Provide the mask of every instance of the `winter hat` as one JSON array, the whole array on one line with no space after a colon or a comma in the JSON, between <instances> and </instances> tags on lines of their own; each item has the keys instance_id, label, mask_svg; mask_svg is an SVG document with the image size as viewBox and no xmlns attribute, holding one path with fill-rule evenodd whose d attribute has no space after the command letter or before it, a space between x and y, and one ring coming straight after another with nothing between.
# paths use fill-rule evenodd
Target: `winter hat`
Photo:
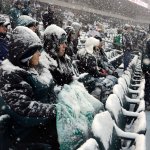
<instances>
[{"instance_id":1,"label":"winter hat","mask_svg":"<svg viewBox=\"0 0 150 150\"><path fill-rule=\"evenodd\" d=\"M26 27L20 26L18 26L13 30L11 40L10 39L11 45L10 43L9 57L10 61L15 65L20 66L25 66L30 59L31 59L33 54L38 50L41 50L42 46L41 40L39 38L33 31Z\"/></svg>"},{"instance_id":2,"label":"winter hat","mask_svg":"<svg viewBox=\"0 0 150 150\"><path fill-rule=\"evenodd\" d=\"M14 0L14 5L18 6L16 5L22 5L23 4L22 0Z\"/></svg>"},{"instance_id":3,"label":"winter hat","mask_svg":"<svg viewBox=\"0 0 150 150\"><path fill-rule=\"evenodd\" d=\"M95 27L96 31L103 32L104 32L104 28L103 24L102 24L98 22L98 24L97 22Z\"/></svg>"},{"instance_id":4,"label":"winter hat","mask_svg":"<svg viewBox=\"0 0 150 150\"><path fill-rule=\"evenodd\" d=\"M6 21L6 19L2 16L0 16L0 25L4 25L5 26L10 25L10 23Z\"/></svg>"},{"instance_id":5,"label":"winter hat","mask_svg":"<svg viewBox=\"0 0 150 150\"><path fill-rule=\"evenodd\" d=\"M24 26L29 27L29 26L34 24L37 25L38 25L38 21L37 21L31 17L26 15L22 15L18 18L17 22L17 26Z\"/></svg>"},{"instance_id":6,"label":"winter hat","mask_svg":"<svg viewBox=\"0 0 150 150\"><path fill-rule=\"evenodd\" d=\"M74 28L75 32L78 32L81 28L81 24L78 23L78 22L74 22L70 25Z\"/></svg>"},{"instance_id":7,"label":"winter hat","mask_svg":"<svg viewBox=\"0 0 150 150\"><path fill-rule=\"evenodd\" d=\"M85 48L88 53L93 54L93 49L95 46L99 46L100 42L98 39L91 37L87 39L85 43Z\"/></svg>"},{"instance_id":8,"label":"winter hat","mask_svg":"<svg viewBox=\"0 0 150 150\"><path fill-rule=\"evenodd\" d=\"M124 30L128 30L126 29L131 28L131 25L127 24L125 24L124 29Z\"/></svg>"},{"instance_id":9,"label":"winter hat","mask_svg":"<svg viewBox=\"0 0 150 150\"><path fill-rule=\"evenodd\" d=\"M63 29L56 25L53 24L49 26L45 29L44 34L44 40L47 41L51 41L53 45L53 48L57 48L55 47L62 43L65 42L67 42L67 35L65 31Z\"/></svg>"},{"instance_id":10,"label":"winter hat","mask_svg":"<svg viewBox=\"0 0 150 150\"><path fill-rule=\"evenodd\" d=\"M75 31L73 27L72 26L68 26L64 29L68 35L71 34L75 34Z\"/></svg>"}]
</instances>

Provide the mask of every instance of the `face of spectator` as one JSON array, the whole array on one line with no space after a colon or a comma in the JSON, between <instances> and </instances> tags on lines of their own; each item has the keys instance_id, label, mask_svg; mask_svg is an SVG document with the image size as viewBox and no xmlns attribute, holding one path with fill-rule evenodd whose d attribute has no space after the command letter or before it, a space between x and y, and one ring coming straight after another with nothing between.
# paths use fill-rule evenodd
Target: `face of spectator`
<instances>
[{"instance_id":1,"label":"face of spectator","mask_svg":"<svg viewBox=\"0 0 150 150\"><path fill-rule=\"evenodd\" d=\"M33 25L29 27L33 32L36 32L38 28L38 26L37 25Z\"/></svg>"},{"instance_id":2,"label":"face of spectator","mask_svg":"<svg viewBox=\"0 0 150 150\"><path fill-rule=\"evenodd\" d=\"M30 65L33 67L38 65L39 63L39 59L41 55L40 51L37 50L35 54L34 52L34 54L30 60Z\"/></svg>"},{"instance_id":3,"label":"face of spectator","mask_svg":"<svg viewBox=\"0 0 150 150\"><path fill-rule=\"evenodd\" d=\"M65 52L65 50L67 47L66 43L64 42L60 44L58 48L59 49L58 54L59 58L60 57L64 56Z\"/></svg>"},{"instance_id":4,"label":"face of spectator","mask_svg":"<svg viewBox=\"0 0 150 150\"><path fill-rule=\"evenodd\" d=\"M131 32L132 31L131 27L128 27L127 30L127 32Z\"/></svg>"},{"instance_id":5,"label":"face of spectator","mask_svg":"<svg viewBox=\"0 0 150 150\"><path fill-rule=\"evenodd\" d=\"M3 34L7 33L7 26L4 26L3 24L1 25L0 26L0 33L5 33Z\"/></svg>"},{"instance_id":6,"label":"face of spectator","mask_svg":"<svg viewBox=\"0 0 150 150\"><path fill-rule=\"evenodd\" d=\"M19 4L17 5L20 10L22 8L22 4Z\"/></svg>"}]
</instances>

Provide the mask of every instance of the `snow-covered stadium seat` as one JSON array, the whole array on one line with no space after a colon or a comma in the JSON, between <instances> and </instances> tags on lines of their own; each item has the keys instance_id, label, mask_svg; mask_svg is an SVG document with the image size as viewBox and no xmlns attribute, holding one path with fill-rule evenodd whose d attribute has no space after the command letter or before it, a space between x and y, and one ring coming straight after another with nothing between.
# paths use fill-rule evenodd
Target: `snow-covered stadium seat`
<instances>
[{"instance_id":1,"label":"snow-covered stadium seat","mask_svg":"<svg viewBox=\"0 0 150 150\"><path fill-rule=\"evenodd\" d=\"M108 98L106 102L106 106L105 106L107 110L111 113L112 117L115 121L115 122L119 128L120 128L124 131L128 131L141 134L145 134L146 132L146 116L144 111L140 112L141 113L128 111L123 108L122 107L119 99L116 94L111 94ZM127 129L127 123L126 123L128 118L132 118L136 120L133 120L130 124L130 126L129 124Z\"/></svg>"},{"instance_id":2,"label":"snow-covered stadium seat","mask_svg":"<svg viewBox=\"0 0 150 150\"><path fill-rule=\"evenodd\" d=\"M135 133L125 132L123 131L119 128L117 126L111 117L110 113L107 111L101 113L96 115L94 118L93 124L92 125L92 129L93 135L99 145L100 150L118 150L126 148L125 149L127 150L128 148L128 150L132 148L132 150L146 150L145 136L144 135L140 135ZM123 139L128 140L129 144L127 142L127 144L123 146L121 143L121 140L125 140Z\"/></svg>"}]
</instances>

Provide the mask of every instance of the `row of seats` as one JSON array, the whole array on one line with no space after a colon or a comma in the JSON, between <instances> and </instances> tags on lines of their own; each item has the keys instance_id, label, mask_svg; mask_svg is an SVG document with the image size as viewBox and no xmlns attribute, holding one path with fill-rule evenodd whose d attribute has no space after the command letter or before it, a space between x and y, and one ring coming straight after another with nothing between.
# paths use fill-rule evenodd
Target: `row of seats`
<instances>
[{"instance_id":1,"label":"row of seats","mask_svg":"<svg viewBox=\"0 0 150 150\"><path fill-rule=\"evenodd\" d=\"M145 112L145 102L143 98L144 94L144 79L142 79L142 73L141 68L140 61L137 56L135 56L129 66L127 71L125 71L123 75L118 79L118 84L115 85L113 89L113 93L108 97L106 101L105 108L106 111L100 113L95 116L93 121L92 128L93 137L92 137L83 144L78 150L118 150L122 149L127 150L146 150L145 136L146 130L146 116L144 110Z\"/></svg>"}]
</instances>

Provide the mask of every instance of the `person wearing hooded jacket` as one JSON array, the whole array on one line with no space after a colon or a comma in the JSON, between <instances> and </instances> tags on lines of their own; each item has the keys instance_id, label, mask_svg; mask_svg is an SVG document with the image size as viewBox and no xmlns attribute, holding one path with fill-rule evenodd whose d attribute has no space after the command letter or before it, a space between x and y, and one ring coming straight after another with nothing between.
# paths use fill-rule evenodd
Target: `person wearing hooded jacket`
<instances>
[{"instance_id":1,"label":"person wearing hooded jacket","mask_svg":"<svg viewBox=\"0 0 150 150\"><path fill-rule=\"evenodd\" d=\"M73 27L71 26L67 26L65 29L65 30L67 34L67 43L66 54L73 59L75 59L76 55L74 54L77 52L74 52L74 47L73 43L75 36L75 31Z\"/></svg>"},{"instance_id":2,"label":"person wearing hooded jacket","mask_svg":"<svg viewBox=\"0 0 150 150\"><path fill-rule=\"evenodd\" d=\"M7 114L9 114L12 119L12 123L13 127L11 129L12 138L11 141L17 149L35 149L39 148L44 149L44 147L48 149L59 149L59 146L57 138L56 121L56 98L55 94L53 90L53 81L51 78L48 80L44 80L45 77L50 77L50 74L49 74L43 78L42 75L44 70L40 73L36 68L39 64L40 51L42 47L41 41L35 33L26 27L18 26L13 31L11 39L11 43L9 51L9 58L3 61L0 67L0 91L4 106L2 111Z\"/></svg>"},{"instance_id":3,"label":"person wearing hooded jacket","mask_svg":"<svg viewBox=\"0 0 150 150\"><path fill-rule=\"evenodd\" d=\"M31 14L30 1L31 0L24 0L24 8L22 10L22 14L25 15L30 15Z\"/></svg>"},{"instance_id":4,"label":"person wearing hooded jacket","mask_svg":"<svg viewBox=\"0 0 150 150\"><path fill-rule=\"evenodd\" d=\"M10 9L9 16L12 30L13 29L17 26L17 21L20 15L22 15L22 10L21 12L22 5L22 1L20 0L15 0L14 3L13 7Z\"/></svg>"},{"instance_id":5,"label":"person wearing hooded jacket","mask_svg":"<svg viewBox=\"0 0 150 150\"><path fill-rule=\"evenodd\" d=\"M8 55L8 51L9 39L7 37L7 26L11 23L7 22L6 22L5 18L1 17L0 18L0 63L5 59L6 59Z\"/></svg>"},{"instance_id":6,"label":"person wearing hooded jacket","mask_svg":"<svg viewBox=\"0 0 150 150\"><path fill-rule=\"evenodd\" d=\"M48 67L57 85L59 85L63 86L64 84L68 84L72 82L73 81L73 77L76 73L76 71L72 64L72 62L68 55L66 53L67 44L66 46L67 38L67 36L65 31L61 28L58 26L53 24L53 25L48 26L44 32L44 48L47 54L48 54L47 58L49 59L52 58L56 65L53 65L53 67Z\"/></svg>"},{"instance_id":7,"label":"person wearing hooded jacket","mask_svg":"<svg viewBox=\"0 0 150 150\"><path fill-rule=\"evenodd\" d=\"M131 53L133 50L133 45L131 33L131 26L127 24L126 24L124 28L125 32L123 33L122 42L123 40L124 50L124 61L123 59L124 63L124 70L126 70L131 60Z\"/></svg>"},{"instance_id":8,"label":"person wearing hooded jacket","mask_svg":"<svg viewBox=\"0 0 150 150\"><path fill-rule=\"evenodd\" d=\"M97 58L97 55L95 55L95 51L99 51L99 48L100 42L98 39L91 37L87 39L85 43L85 48L80 50L78 53L79 62L78 64L78 68L80 73L84 73L86 72L90 75L90 79L89 77L88 82L86 81L87 88L90 93L97 98L99 97L99 99L100 99L105 103L106 98L105 96L105 92L108 91L110 92L112 87L116 82L116 78L113 76L108 75L108 73L106 69L101 65L100 58ZM92 78L92 84L87 85L87 84L89 81L90 83Z\"/></svg>"},{"instance_id":9,"label":"person wearing hooded jacket","mask_svg":"<svg viewBox=\"0 0 150 150\"><path fill-rule=\"evenodd\" d=\"M38 28L39 22L32 18L32 17L26 15L22 15L18 18L17 22L17 26L24 26L29 28L34 32L40 37L40 34Z\"/></svg>"},{"instance_id":10,"label":"person wearing hooded jacket","mask_svg":"<svg viewBox=\"0 0 150 150\"><path fill-rule=\"evenodd\" d=\"M79 65L79 69L80 73L88 72L90 75L96 78L101 77L106 77L107 74L108 73L103 70L101 69L103 68L98 67L98 63L96 58L94 54L94 48L98 47L100 43L99 40L96 39L92 37L91 37L87 39L85 43L85 49L80 50L78 53L78 54L80 61L78 67Z\"/></svg>"}]
</instances>

